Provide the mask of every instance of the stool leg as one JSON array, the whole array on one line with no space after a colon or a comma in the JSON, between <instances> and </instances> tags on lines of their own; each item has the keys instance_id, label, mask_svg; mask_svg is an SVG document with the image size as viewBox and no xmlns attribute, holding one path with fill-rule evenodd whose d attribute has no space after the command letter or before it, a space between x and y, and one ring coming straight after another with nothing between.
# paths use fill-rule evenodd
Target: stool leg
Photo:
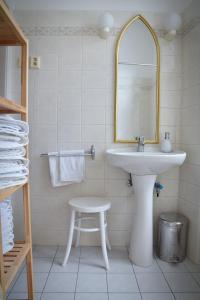
<instances>
[{"instance_id":1,"label":"stool leg","mask_svg":"<svg viewBox=\"0 0 200 300\"><path fill-rule=\"evenodd\" d=\"M108 250L111 250L111 246L108 235L108 226L107 219L107 215L105 215L106 217L106 222L107 226L105 227L106 233L106 243Z\"/></svg>"},{"instance_id":2,"label":"stool leg","mask_svg":"<svg viewBox=\"0 0 200 300\"><path fill-rule=\"evenodd\" d=\"M101 241L101 245L104 259L106 268L107 270L109 269L109 265L107 253L106 244L106 238L105 221L104 212L100 212L99 214L100 220L100 225Z\"/></svg>"},{"instance_id":3,"label":"stool leg","mask_svg":"<svg viewBox=\"0 0 200 300\"><path fill-rule=\"evenodd\" d=\"M65 266L68 260L72 244L73 236L74 227L75 217L75 211L73 208L71 211L70 226L68 239L66 251L64 260L62 265Z\"/></svg>"},{"instance_id":4,"label":"stool leg","mask_svg":"<svg viewBox=\"0 0 200 300\"><path fill-rule=\"evenodd\" d=\"M81 214L82 213L78 212L78 218L79 218L77 226L78 228L77 231L76 242L75 243L75 247L78 247L80 243L80 230L79 231L78 229L80 229L81 226L81 218L80 220L81 216Z\"/></svg>"},{"instance_id":5,"label":"stool leg","mask_svg":"<svg viewBox=\"0 0 200 300\"><path fill-rule=\"evenodd\" d=\"M106 227L105 231L106 229L106 243L108 250L111 250L111 246L108 236L108 231Z\"/></svg>"}]
</instances>

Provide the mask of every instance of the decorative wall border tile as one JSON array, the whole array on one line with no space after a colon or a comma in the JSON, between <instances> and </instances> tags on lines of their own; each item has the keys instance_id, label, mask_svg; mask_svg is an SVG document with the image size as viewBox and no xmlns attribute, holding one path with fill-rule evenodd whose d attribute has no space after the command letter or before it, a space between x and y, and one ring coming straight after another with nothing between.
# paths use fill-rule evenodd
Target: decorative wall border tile
<instances>
[{"instance_id":1,"label":"decorative wall border tile","mask_svg":"<svg viewBox=\"0 0 200 300\"><path fill-rule=\"evenodd\" d=\"M93 27L89 27L61 26L35 26L31 27L23 27L23 32L24 30L25 35L30 36L97 36L98 34L98 28ZM200 17L197 17L192 20L183 26L183 28L178 34L183 36L187 34L194 28L200 24ZM120 32L121 28L114 28L110 33L111 36L115 36ZM156 30L156 31L159 37L163 37L165 33L165 31L161 29Z\"/></svg>"},{"instance_id":2,"label":"decorative wall border tile","mask_svg":"<svg viewBox=\"0 0 200 300\"><path fill-rule=\"evenodd\" d=\"M62 26L36 26L32 27L23 27L23 29L24 33L28 36L80 36L84 35L93 36L97 36L98 34L98 28L92 27L80 27ZM120 30L120 28L115 28L111 31L110 35L116 35Z\"/></svg>"}]
</instances>

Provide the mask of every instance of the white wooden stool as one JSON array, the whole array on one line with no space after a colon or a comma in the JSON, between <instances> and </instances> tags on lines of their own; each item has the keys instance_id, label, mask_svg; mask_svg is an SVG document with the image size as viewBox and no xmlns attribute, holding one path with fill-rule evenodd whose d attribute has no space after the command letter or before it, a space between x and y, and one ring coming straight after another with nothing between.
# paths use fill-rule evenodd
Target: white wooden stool
<instances>
[{"instance_id":1,"label":"white wooden stool","mask_svg":"<svg viewBox=\"0 0 200 300\"><path fill-rule=\"evenodd\" d=\"M111 205L108 201L99 197L82 197L78 198L70 199L69 203L71 210L70 224L69 233L66 251L65 257L63 262L63 266L65 266L68 260L72 245L73 235L74 230L78 231L77 232L75 247L79 246L80 236L80 232L93 232L100 231L101 235L101 244L103 256L105 263L106 269L109 270L109 265L106 244L109 250L111 250L111 248L108 237L107 229L106 212L110 209ZM99 213L99 226L94 227L90 228L86 227L81 227L83 220L96 219L95 217L81 217L81 213L85 213L90 214ZM78 218L76 218L76 213L78 214Z\"/></svg>"}]
</instances>

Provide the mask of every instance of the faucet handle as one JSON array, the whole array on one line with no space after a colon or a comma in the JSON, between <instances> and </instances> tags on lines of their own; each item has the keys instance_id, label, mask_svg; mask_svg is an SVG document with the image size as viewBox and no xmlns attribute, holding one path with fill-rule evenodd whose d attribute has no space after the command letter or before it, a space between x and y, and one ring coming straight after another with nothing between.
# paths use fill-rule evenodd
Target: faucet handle
<instances>
[{"instance_id":1,"label":"faucet handle","mask_svg":"<svg viewBox=\"0 0 200 300\"><path fill-rule=\"evenodd\" d=\"M144 144L145 139L144 136L137 136L136 139L138 142L139 143L140 143Z\"/></svg>"}]
</instances>

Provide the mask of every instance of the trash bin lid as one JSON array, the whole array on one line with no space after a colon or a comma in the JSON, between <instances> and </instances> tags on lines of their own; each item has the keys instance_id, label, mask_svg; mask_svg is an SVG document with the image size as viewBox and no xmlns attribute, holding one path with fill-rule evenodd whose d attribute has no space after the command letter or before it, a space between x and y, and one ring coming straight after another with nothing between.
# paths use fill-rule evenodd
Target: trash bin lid
<instances>
[{"instance_id":1,"label":"trash bin lid","mask_svg":"<svg viewBox=\"0 0 200 300\"><path fill-rule=\"evenodd\" d=\"M178 225L185 224L188 222L188 219L184 216L178 213L168 212L170 213L162 213L159 218L164 221L168 223L173 226L174 224L174 226Z\"/></svg>"}]
</instances>

